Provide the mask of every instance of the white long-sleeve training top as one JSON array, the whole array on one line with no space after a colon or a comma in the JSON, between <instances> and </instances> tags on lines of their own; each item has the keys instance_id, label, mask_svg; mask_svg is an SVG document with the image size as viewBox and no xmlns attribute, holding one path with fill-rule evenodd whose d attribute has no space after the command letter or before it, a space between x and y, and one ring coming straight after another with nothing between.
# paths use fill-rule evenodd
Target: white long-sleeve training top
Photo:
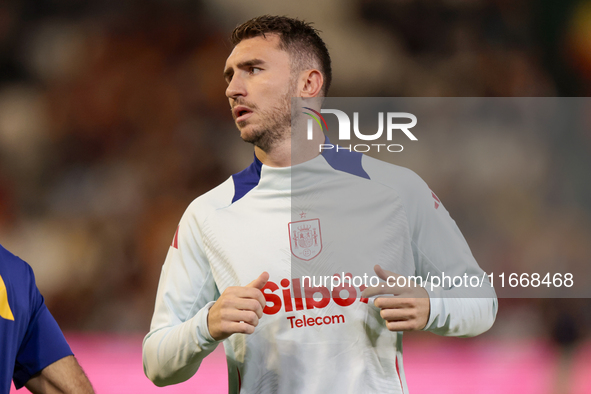
<instances>
[{"instance_id":1,"label":"white long-sleeve training top","mask_svg":"<svg viewBox=\"0 0 591 394\"><path fill-rule=\"evenodd\" d=\"M362 289L367 286L375 264L400 275L421 277L430 297L430 316L425 330L447 336L474 336L489 330L496 316L497 299L488 279L476 262L464 238L440 201L420 177L410 170L342 149L338 152L328 151L305 163L283 169L265 166L257 159L246 169L192 202L182 218L162 269L151 327L142 345L145 374L158 386L183 382L195 374L201 362L219 344L210 336L207 325L207 314L212 304L227 287L247 285L266 270L271 276L263 291L268 303L253 335L235 334L223 341L228 363L229 393L408 393L402 360L402 332L389 332L372 301L360 297ZM443 287L431 287L438 279L454 276L483 279L476 287L457 286L445 279ZM343 273L352 279L351 284L335 288L334 274L342 277Z\"/></svg>"}]
</instances>

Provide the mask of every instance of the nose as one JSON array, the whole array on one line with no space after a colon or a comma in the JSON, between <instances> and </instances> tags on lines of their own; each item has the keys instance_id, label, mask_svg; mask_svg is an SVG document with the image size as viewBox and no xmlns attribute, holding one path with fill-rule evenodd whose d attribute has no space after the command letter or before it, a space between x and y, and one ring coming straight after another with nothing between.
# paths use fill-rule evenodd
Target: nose
<instances>
[{"instance_id":1,"label":"nose","mask_svg":"<svg viewBox=\"0 0 591 394\"><path fill-rule=\"evenodd\" d=\"M230 99L235 99L240 96L246 96L246 91L244 83L238 75L234 75L227 87L226 92L226 96Z\"/></svg>"}]
</instances>

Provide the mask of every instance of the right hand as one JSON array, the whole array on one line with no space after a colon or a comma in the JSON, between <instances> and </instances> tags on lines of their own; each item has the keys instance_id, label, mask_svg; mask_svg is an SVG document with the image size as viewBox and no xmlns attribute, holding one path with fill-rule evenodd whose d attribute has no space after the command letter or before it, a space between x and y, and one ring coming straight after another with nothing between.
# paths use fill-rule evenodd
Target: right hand
<instances>
[{"instance_id":1,"label":"right hand","mask_svg":"<svg viewBox=\"0 0 591 394\"><path fill-rule=\"evenodd\" d=\"M259 320L263 315L263 310L266 304L262 289L270 278L268 272L263 272L260 276L245 287L230 287L226 289L212 306L209 311L208 316L208 326L211 337L217 341L225 339L235 333L252 334L258 324Z\"/></svg>"}]
</instances>

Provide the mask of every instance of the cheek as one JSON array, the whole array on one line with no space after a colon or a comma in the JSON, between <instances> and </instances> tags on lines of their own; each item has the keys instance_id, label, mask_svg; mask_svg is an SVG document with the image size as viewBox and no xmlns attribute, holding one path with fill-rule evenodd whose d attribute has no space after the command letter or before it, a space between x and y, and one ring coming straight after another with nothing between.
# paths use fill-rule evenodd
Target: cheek
<instances>
[{"instance_id":1,"label":"cheek","mask_svg":"<svg viewBox=\"0 0 591 394\"><path fill-rule=\"evenodd\" d=\"M293 87L294 82L289 74L285 75L280 75L273 78L269 78L266 82L266 89L270 94L279 95L284 95L292 90L292 85Z\"/></svg>"}]
</instances>

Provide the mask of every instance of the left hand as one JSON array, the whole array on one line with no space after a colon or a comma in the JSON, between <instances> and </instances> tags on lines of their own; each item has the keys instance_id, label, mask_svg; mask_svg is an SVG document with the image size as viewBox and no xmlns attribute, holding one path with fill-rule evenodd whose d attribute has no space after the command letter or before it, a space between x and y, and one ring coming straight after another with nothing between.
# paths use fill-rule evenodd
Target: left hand
<instances>
[{"instance_id":1,"label":"left hand","mask_svg":"<svg viewBox=\"0 0 591 394\"><path fill-rule=\"evenodd\" d=\"M385 283L380 283L379 285L367 288L362 292L361 296L365 298L380 295L394 295L387 297L379 297L374 300L374 305L381 309L380 315L386 322L387 328L391 331L405 331L422 330L426 325L428 321L430 312L430 302L428 292L422 287L417 285L413 282L407 280L406 286L402 287L394 286L390 287ZM380 279L387 281L388 277L399 278L398 274L382 269L380 265L376 265L373 269Z\"/></svg>"}]
</instances>

